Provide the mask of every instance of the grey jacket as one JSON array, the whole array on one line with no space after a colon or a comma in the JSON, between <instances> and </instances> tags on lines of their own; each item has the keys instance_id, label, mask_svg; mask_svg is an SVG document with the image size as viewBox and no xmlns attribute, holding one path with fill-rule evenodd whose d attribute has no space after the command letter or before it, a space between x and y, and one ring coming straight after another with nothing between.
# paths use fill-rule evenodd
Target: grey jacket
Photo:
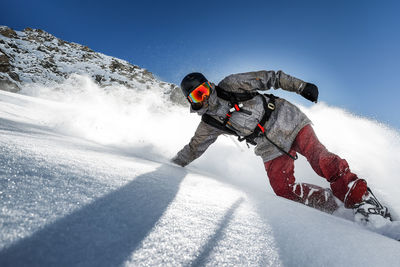
<instances>
[{"instance_id":1,"label":"grey jacket","mask_svg":"<svg viewBox=\"0 0 400 267\"><path fill-rule=\"evenodd\" d=\"M285 90L300 94L307 83L303 81L286 74L282 71L259 71L229 75L217 85L227 91L242 93L246 91L265 91L272 88L276 89L281 88ZM264 127L268 137L286 151L289 151L299 131L306 125L311 123L307 116L291 103L279 97L275 102L276 109L272 112L270 119L265 123ZM201 121L194 135L190 141L172 160L183 167L202 155L211 144L216 141L219 135L226 133ZM243 103L243 109L251 112L251 115L243 112L233 112L231 117L227 126L241 136L246 136L252 133L261 119L264 113L264 106L261 98L265 97L268 102L269 100L266 95L260 95ZM191 112L196 112L200 115L207 114L222 122L230 108L230 103L218 97L214 88L207 102L200 110L196 110L191 109ZM255 148L255 154L261 156L264 162L269 161L283 154L263 136L259 136L255 140L257 144Z\"/></svg>"}]
</instances>

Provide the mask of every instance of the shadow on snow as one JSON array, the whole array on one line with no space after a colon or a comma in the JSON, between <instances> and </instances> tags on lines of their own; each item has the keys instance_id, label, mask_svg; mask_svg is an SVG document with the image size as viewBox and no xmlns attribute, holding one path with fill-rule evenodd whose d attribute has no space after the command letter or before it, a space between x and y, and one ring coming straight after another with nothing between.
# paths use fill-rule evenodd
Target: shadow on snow
<instances>
[{"instance_id":1,"label":"shadow on snow","mask_svg":"<svg viewBox=\"0 0 400 267\"><path fill-rule=\"evenodd\" d=\"M133 251L139 247L142 241L151 231L176 196L181 182L187 173L184 169L176 168L166 165L162 165L155 171L140 175L126 185L96 200L92 203L60 219L36 232L31 236L20 240L11 246L0 251L0 266L6 266L117 266L128 260Z\"/></svg>"},{"instance_id":2,"label":"shadow on snow","mask_svg":"<svg viewBox=\"0 0 400 267\"><path fill-rule=\"evenodd\" d=\"M207 262L207 260L209 257L214 248L218 245L219 240L223 239L225 231L234 214L234 213L239 207L244 200L243 198L240 198L233 204L225 214L220 223L214 234L208 241L200 250L199 254L196 258L191 264L192 267L199 266L204 266Z\"/></svg>"}]
</instances>

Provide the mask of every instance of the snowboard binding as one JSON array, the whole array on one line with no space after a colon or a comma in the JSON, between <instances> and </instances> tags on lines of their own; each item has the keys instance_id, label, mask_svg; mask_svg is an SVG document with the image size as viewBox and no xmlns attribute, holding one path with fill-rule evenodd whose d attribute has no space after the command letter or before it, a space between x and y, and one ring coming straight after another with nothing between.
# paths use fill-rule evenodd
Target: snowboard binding
<instances>
[{"instance_id":1,"label":"snowboard binding","mask_svg":"<svg viewBox=\"0 0 400 267\"><path fill-rule=\"evenodd\" d=\"M389 212L387 207L383 206L377 199L369 188L368 189L367 194L363 198L362 202L355 204L353 209L355 217L355 221L363 225L375 227L378 227L392 221L392 218Z\"/></svg>"}]
</instances>

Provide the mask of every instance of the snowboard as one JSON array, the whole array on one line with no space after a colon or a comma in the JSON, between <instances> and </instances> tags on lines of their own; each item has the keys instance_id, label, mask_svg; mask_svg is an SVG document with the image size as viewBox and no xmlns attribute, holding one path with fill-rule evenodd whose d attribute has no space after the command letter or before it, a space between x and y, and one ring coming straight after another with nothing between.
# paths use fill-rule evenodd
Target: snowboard
<instances>
[{"instance_id":1,"label":"snowboard","mask_svg":"<svg viewBox=\"0 0 400 267\"><path fill-rule=\"evenodd\" d=\"M400 241L400 221L392 221L390 222L385 224L379 227L371 227L363 225L362 226L366 229L371 231L382 235L395 240Z\"/></svg>"},{"instance_id":2,"label":"snowboard","mask_svg":"<svg viewBox=\"0 0 400 267\"><path fill-rule=\"evenodd\" d=\"M332 215L337 217L351 221L358 226L364 229L384 236L395 240L400 242L400 220L398 220L399 216L396 214L393 219L392 216L392 221L388 221L384 223L379 226L369 226L356 220L355 216L352 210L344 208L343 204L339 204L340 206ZM393 209L389 208L391 212L393 217Z\"/></svg>"}]
</instances>

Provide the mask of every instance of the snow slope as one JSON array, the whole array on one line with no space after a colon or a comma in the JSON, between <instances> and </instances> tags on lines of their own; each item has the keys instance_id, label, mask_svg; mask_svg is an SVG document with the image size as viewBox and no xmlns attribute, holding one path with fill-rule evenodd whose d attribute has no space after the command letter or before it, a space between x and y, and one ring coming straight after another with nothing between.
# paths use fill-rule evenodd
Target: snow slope
<instances>
[{"instance_id":1,"label":"snow slope","mask_svg":"<svg viewBox=\"0 0 400 267\"><path fill-rule=\"evenodd\" d=\"M56 89L40 87L24 89L25 95L0 92L0 266L279 266L399 266L400 248L398 242L364 229L354 224L349 213L344 210L340 217L328 215L296 203L275 196L269 186L262 162L245 147L223 136L200 158L184 169L169 163L169 159L190 139L199 120L197 116L159 96L155 91L140 92L119 87L109 91L100 88L86 77L74 76ZM302 108L314 120L316 132L329 149L345 157L354 171L368 180L375 193L384 202L390 204L394 213L400 214L399 180L397 176L400 172L399 133L374 121L356 117L342 110L319 104L310 109ZM326 182L314 174L302 157L296 165L296 174L299 180L327 186Z\"/></svg>"}]
</instances>

